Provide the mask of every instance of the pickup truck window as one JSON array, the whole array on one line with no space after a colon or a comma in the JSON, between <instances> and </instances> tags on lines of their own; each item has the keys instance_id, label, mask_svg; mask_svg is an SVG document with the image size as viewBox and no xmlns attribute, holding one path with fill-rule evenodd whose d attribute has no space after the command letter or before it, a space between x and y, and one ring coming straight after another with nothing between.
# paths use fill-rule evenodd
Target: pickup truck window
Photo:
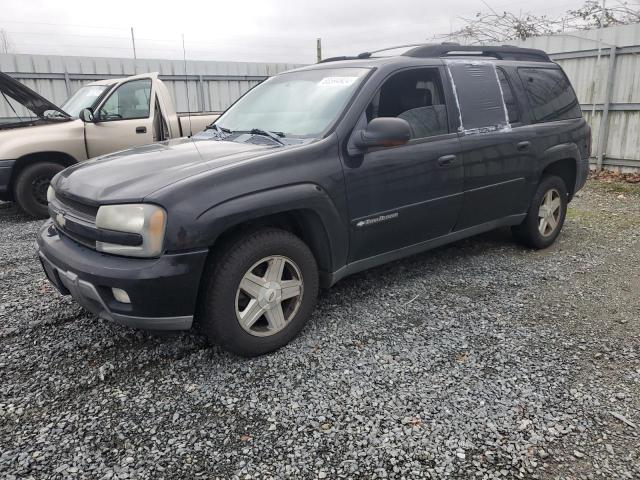
<instances>
[{"instance_id":1,"label":"pickup truck window","mask_svg":"<svg viewBox=\"0 0 640 480\"><path fill-rule=\"evenodd\" d=\"M418 138L424 138L448 133L448 124L447 111L442 90L442 84L438 68L421 68L402 72L394 75L384 83L366 110L368 122L377 117L397 117L406 120L410 125L413 139Z\"/></svg>"},{"instance_id":2,"label":"pickup truck window","mask_svg":"<svg viewBox=\"0 0 640 480\"><path fill-rule=\"evenodd\" d=\"M150 113L151 79L141 79L127 82L117 87L100 109L98 116L101 121L148 118Z\"/></svg>"},{"instance_id":3,"label":"pickup truck window","mask_svg":"<svg viewBox=\"0 0 640 480\"><path fill-rule=\"evenodd\" d=\"M519 107L512 88L507 78L505 73L501 68L497 68L496 70L501 87L505 105L507 109L508 116L508 120L510 124L516 123L520 121Z\"/></svg>"},{"instance_id":4,"label":"pickup truck window","mask_svg":"<svg viewBox=\"0 0 640 480\"><path fill-rule=\"evenodd\" d=\"M321 136L339 116L369 70L365 68L336 68L334 69L318 69L286 73L273 77L252 89L222 115L216 122L217 126L235 132L245 132L257 129L274 132L280 132L285 136L312 138Z\"/></svg>"},{"instance_id":5,"label":"pickup truck window","mask_svg":"<svg viewBox=\"0 0 640 480\"><path fill-rule=\"evenodd\" d=\"M536 122L548 122L581 117L581 110L578 101L572 88L564 73L559 69L545 68L519 68L518 72L521 78Z\"/></svg>"},{"instance_id":6,"label":"pickup truck window","mask_svg":"<svg viewBox=\"0 0 640 480\"><path fill-rule=\"evenodd\" d=\"M102 94L110 87L107 85L89 85L81 88L72 95L61 107L63 110L73 117L77 118L81 110L93 107Z\"/></svg>"}]
</instances>

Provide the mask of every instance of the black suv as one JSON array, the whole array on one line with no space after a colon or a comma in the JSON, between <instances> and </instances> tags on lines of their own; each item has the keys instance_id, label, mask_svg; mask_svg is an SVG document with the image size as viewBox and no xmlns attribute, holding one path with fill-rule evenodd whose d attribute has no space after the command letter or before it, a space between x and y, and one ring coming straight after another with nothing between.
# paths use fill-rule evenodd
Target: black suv
<instances>
[{"instance_id":1,"label":"black suv","mask_svg":"<svg viewBox=\"0 0 640 480\"><path fill-rule=\"evenodd\" d=\"M47 278L64 294L70 294L83 306L101 317L135 327L154 329L189 329L194 322L211 341L241 355L259 355L283 346L299 333L314 309L319 287L328 287L349 274L499 227L511 226L516 239L534 249L552 245L562 228L568 201L586 182L591 134L566 75L543 51L510 47L472 47L446 44L415 46L397 57L369 54L331 59L270 78L246 94L203 132L188 138L154 144L104 156L68 168L54 177L48 195L51 219L44 224L36 242Z\"/></svg>"}]
</instances>

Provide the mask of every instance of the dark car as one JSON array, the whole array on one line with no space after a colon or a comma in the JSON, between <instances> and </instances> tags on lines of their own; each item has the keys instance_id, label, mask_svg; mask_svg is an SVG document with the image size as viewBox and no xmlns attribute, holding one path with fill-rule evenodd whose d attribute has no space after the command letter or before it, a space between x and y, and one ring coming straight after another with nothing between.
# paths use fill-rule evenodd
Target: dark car
<instances>
[{"instance_id":1,"label":"dark car","mask_svg":"<svg viewBox=\"0 0 640 480\"><path fill-rule=\"evenodd\" d=\"M516 239L532 248L546 248L554 242L563 226L567 204L586 181L591 135L567 76L543 51L510 47L467 47L445 44L417 46L398 56L362 55L332 59L270 78L242 97L204 132L193 137L149 145L95 159L67 168L53 179L48 195L51 219L44 224L36 242L47 277L64 294L71 294L80 304L101 317L135 327L154 329L189 329L195 323L209 339L240 355L258 355L281 347L298 334L313 311L319 287L328 287L349 274L499 227L511 226Z\"/></svg>"}]
</instances>

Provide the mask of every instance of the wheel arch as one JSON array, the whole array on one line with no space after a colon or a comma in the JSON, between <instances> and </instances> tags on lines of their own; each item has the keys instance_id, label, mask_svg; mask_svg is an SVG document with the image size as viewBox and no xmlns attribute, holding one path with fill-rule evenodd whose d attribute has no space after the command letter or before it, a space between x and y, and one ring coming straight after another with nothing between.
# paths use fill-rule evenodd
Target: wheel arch
<instances>
[{"instance_id":1,"label":"wheel arch","mask_svg":"<svg viewBox=\"0 0 640 480\"><path fill-rule=\"evenodd\" d=\"M327 284L330 274L346 262L348 243L347 223L340 215L335 205L325 190L316 184L299 184L245 195L224 202L208 209L199 216L198 221L204 231L201 243L209 247L211 254L238 236L245 232L261 228L272 227L283 229L297 236L307 244L317 261L323 287Z\"/></svg>"},{"instance_id":2,"label":"wheel arch","mask_svg":"<svg viewBox=\"0 0 640 480\"><path fill-rule=\"evenodd\" d=\"M564 180L569 196L570 201L575 193L578 170L578 164L580 160L580 152L578 146L574 144L561 144L550 148L544 152L540 171L539 180L546 175L556 175Z\"/></svg>"},{"instance_id":3,"label":"wheel arch","mask_svg":"<svg viewBox=\"0 0 640 480\"><path fill-rule=\"evenodd\" d=\"M17 159L12 170L9 185L9 190L13 197L13 191L16 179L24 169L34 164L42 162L50 162L57 163L64 167L68 167L78 162L74 157L67 153L58 151L42 151L27 154L22 156Z\"/></svg>"}]
</instances>

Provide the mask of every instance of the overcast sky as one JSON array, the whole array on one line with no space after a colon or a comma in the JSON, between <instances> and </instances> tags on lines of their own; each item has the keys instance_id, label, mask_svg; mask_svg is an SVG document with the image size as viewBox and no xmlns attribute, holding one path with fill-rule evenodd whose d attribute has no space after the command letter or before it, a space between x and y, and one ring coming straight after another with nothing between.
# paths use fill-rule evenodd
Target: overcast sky
<instances>
[{"instance_id":1,"label":"overcast sky","mask_svg":"<svg viewBox=\"0 0 640 480\"><path fill-rule=\"evenodd\" d=\"M182 58L181 34L185 34L186 58L208 60L307 63L315 62L315 37L322 37L323 57L357 53L391 45L424 42L459 27L461 15L471 17L478 11L489 12L483 0L446 0L442 1L406 0L246 0L224 1L176 0L170 1L111 0L102 2L81 0L49 1L41 0L0 0L0 28L7 32L15 53L132 57L130 27L134 28L138 58ZM564 0L485 0L493 9L558 16L567 10L581 5L583 0L568 1Z\"/></svg>"}]
</instances>

